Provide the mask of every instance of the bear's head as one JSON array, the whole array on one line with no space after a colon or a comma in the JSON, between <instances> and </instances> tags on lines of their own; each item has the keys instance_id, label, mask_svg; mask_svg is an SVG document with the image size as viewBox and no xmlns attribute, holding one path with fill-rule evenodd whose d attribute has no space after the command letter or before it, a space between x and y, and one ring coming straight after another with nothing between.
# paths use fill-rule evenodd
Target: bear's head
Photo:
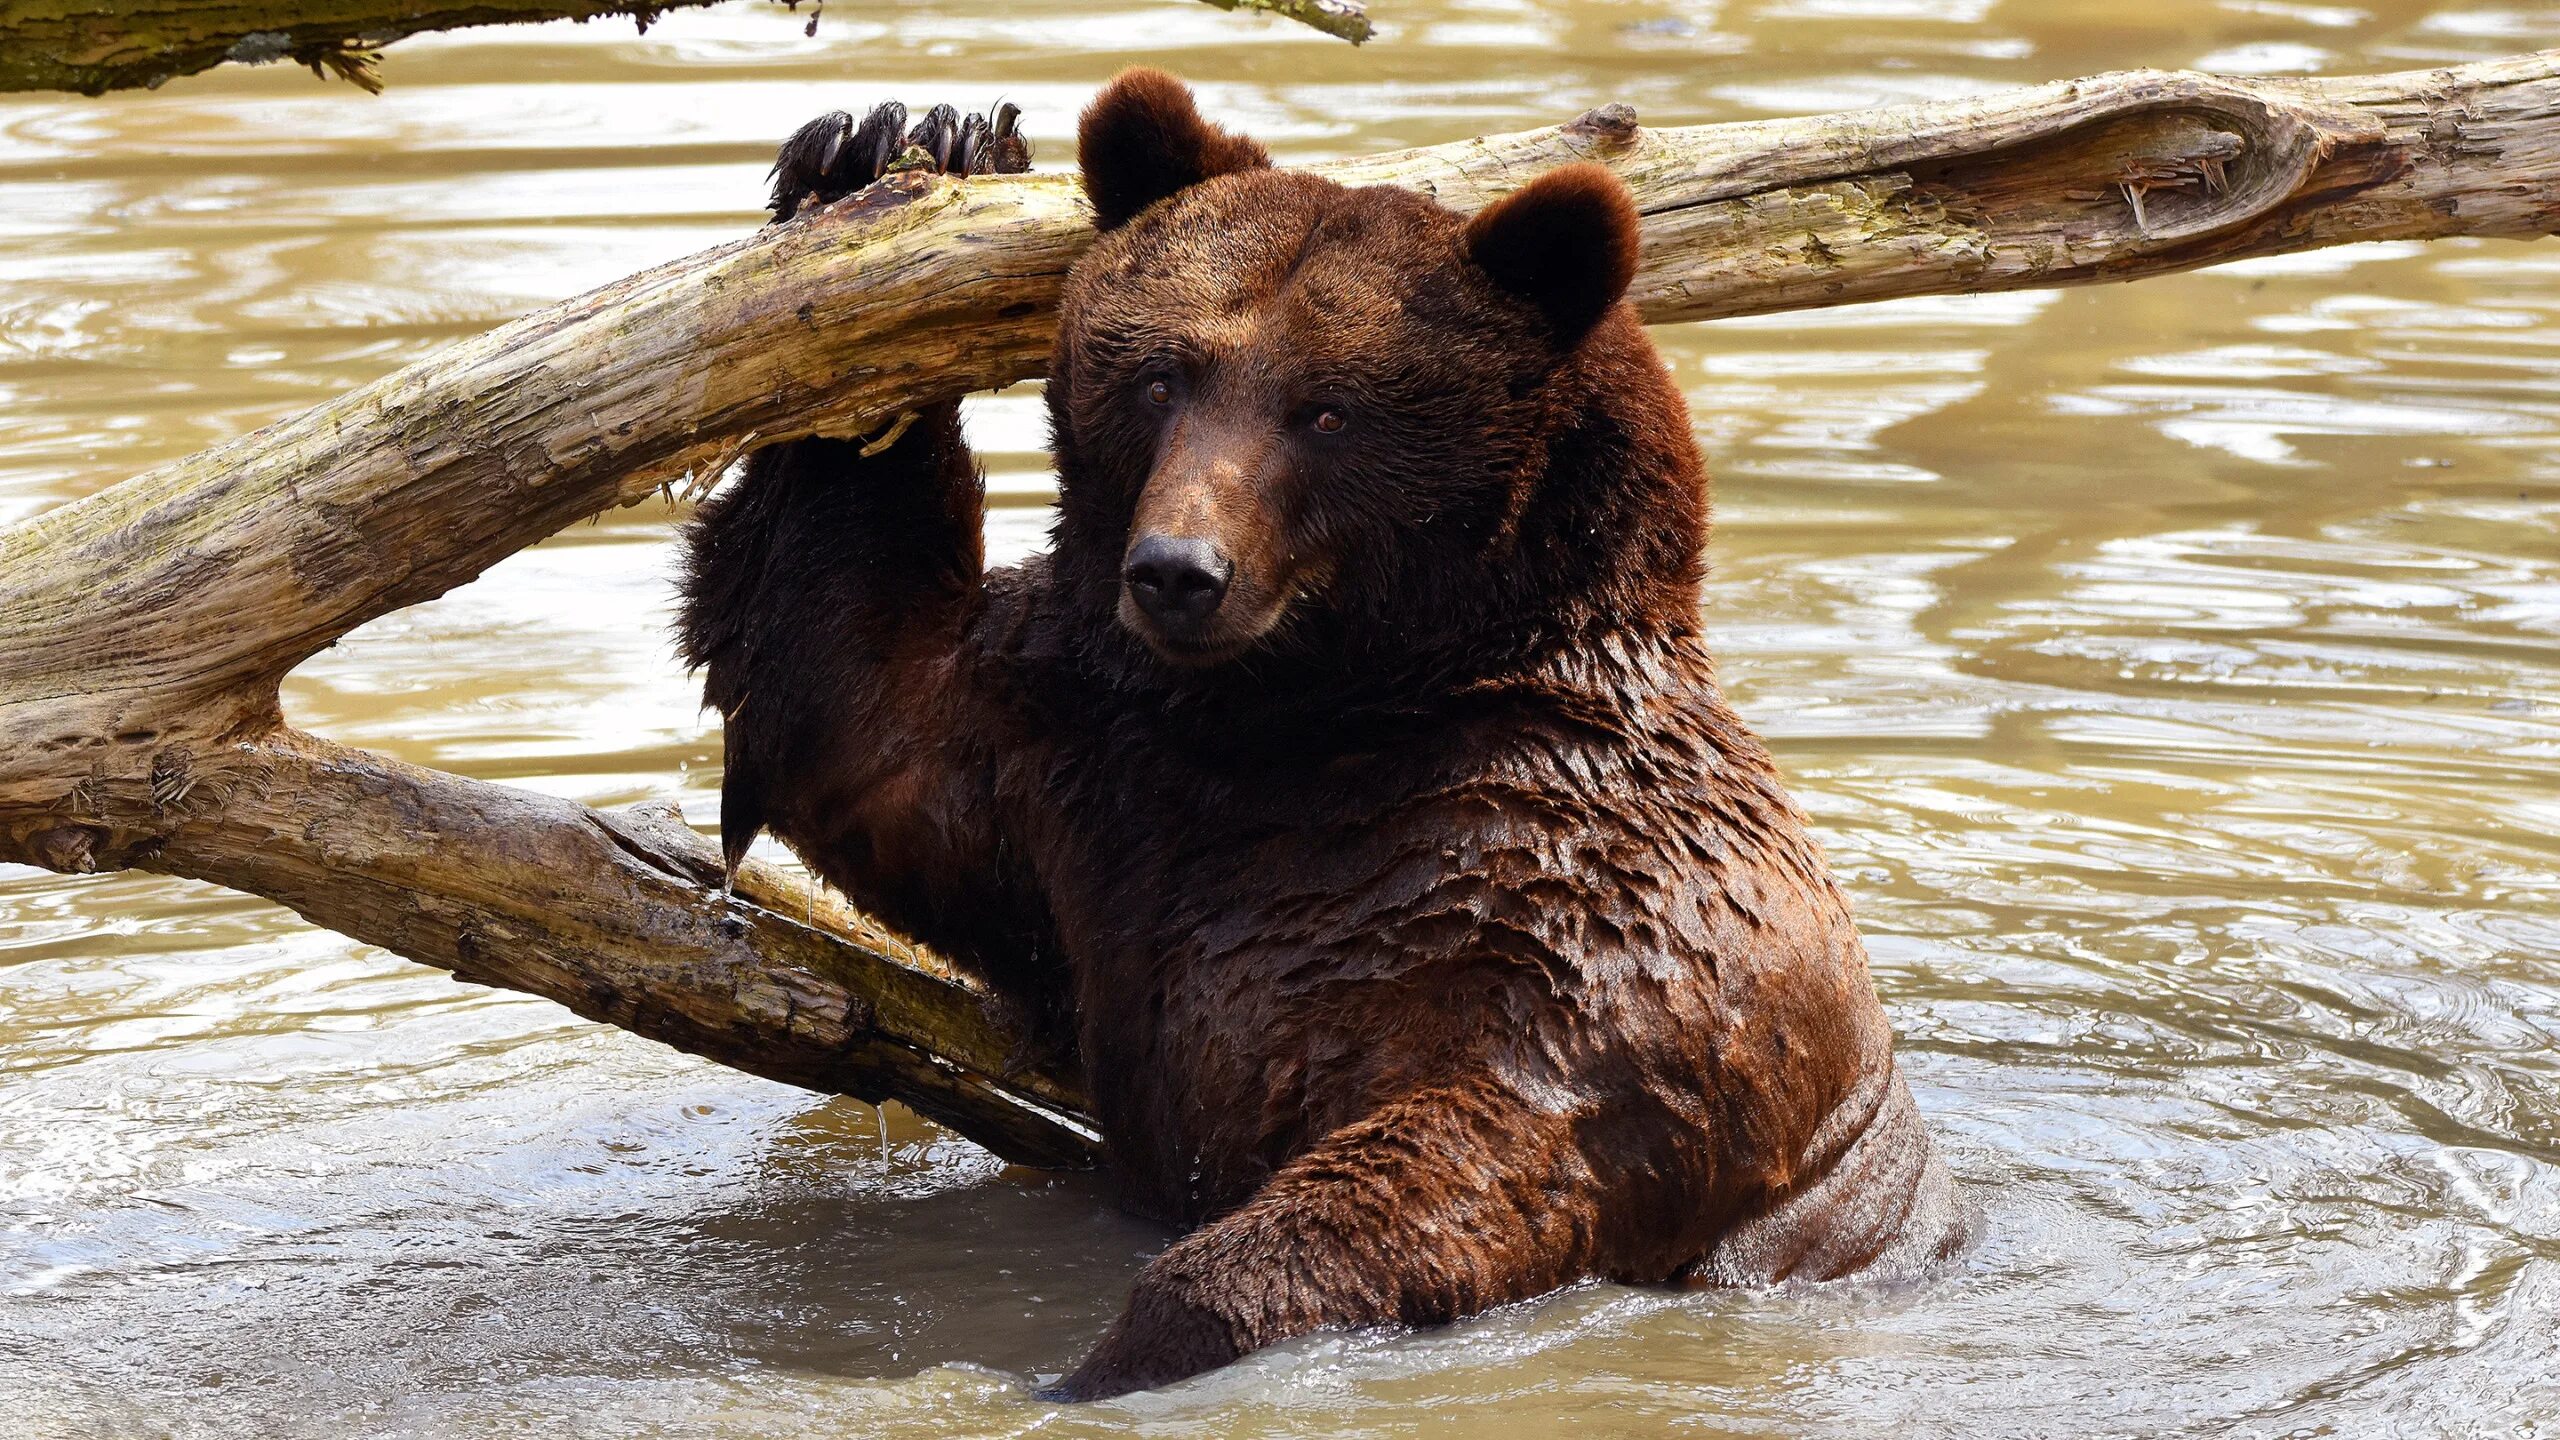
<instances>
[{"instance_id":1,"label":"bear's head","mask_svg":"<svg viewBox=\"0 0 2560 1440\"><path fill-rule=\"evenodd\" d=\"M1454 681L1516 663L1528 650L1591 643L1609 633L1694 627L1705 530L1705 483L1681 399L1623 295L1637 265L1638 216L1622 183L1597 164L1553 169L1471 219L1399 187L1354 188L1273 167L1261 145L1207 124L1178 80L1143 69L1122 74L1084 114L1080 137L1083 183L1102 236L1068 277L1047 396L1062 487L1054 568L1106 647L1173 684L1227 671L1372 689Z\"/></svg>"}]
</instances>

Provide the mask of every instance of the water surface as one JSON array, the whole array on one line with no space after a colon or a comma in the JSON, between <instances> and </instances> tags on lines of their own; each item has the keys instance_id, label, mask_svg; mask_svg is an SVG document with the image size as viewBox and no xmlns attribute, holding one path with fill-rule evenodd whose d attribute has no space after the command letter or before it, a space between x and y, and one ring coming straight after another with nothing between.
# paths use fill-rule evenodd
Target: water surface
<instances>
[{"instance_id":1,"label":"water surface","mask_svg":"<svg viewBox=\"0 0 2560 1440\"><path fill-rule=\"evenodd\" d=\"M2100 290L1913 302L1661 331L1720 486L1710 619L1736 702L1775 744L1857 903L1917 1094L1991 1222L1968 1265L1923 1286L1670 1296L1593 1286L1435 1334L1320 1337L1169 1392L1073 1411L1027 1398L1095 1338L1162 1233L1114 1214L1096 1185L1014 1171L912 1117L758 1082L308 928L273 906L182 881L0 871L0 1407L34 1436L1825 1435L2550 1434L2560 1418L2560 247L2455 242L2360 247ZM468 33L397 46L379 100L295 71L228 72L107 99L0 99L0 523L323 400L509 316L750 227L773 141L812 112L880 98L1017 101L1057 165L1077 106L1123 63L1167 64L1290 162L1529 127L1619 99L1666 125L1941 96L2147 63L2280 73L2412 69L2560 44L2560 11L2517 3L2030 0L1376 0L1385 31L1366 49L1172 0L866 0L805 19L747 4L660 21ZM612 805L669 797L714 814L718 744L666 642L668 511L650 506L577 527L447 598L368 626L290 682L297 722L411 760ZM1035 392L1024 386L972 409L994 476L993 550L1038 545L1049 492Z\"/></svg>"}]
</instances>

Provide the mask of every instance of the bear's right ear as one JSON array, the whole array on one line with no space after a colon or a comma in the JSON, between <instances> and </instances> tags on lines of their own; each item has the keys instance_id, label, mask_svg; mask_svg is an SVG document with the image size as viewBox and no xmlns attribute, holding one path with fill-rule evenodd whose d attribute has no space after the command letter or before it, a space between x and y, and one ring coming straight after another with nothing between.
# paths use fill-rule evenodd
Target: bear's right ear
<instances>
[{"instance_id":1,"label":"bear's right ear","mask_svg":"<svg viewBox=\"0 0 2560 1440\"><path fill-rule=\"evenodd\" d=\"M1159 70L1135 67L1118 75L1083 112L1078 135L1083 186L1101 231L1114 229L1162 198L1216 176L1271 165L1262 145L1209 124L1199 116L1192 94L1182 82Z\"/></svg>"}]
</instances>

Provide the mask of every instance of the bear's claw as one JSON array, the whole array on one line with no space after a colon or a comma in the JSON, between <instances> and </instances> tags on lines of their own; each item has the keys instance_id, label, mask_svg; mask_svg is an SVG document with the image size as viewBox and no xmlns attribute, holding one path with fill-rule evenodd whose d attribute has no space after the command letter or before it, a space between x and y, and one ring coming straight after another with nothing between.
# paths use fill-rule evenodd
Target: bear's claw
<instances>
[{"instance_id":1,"label":"bear's claw","mask_svg":"<svg viewBox=\"0 0 2560 1440\"><path fill-rule=\"evenodd\" d=\"M812 204L825 204L859 190L892 171L925 170L961 176L1021 173L1029 168L1030 148L1019 130L1019 109L1003 102L986 114L963 115L950 104L936 104L909 130L907 107L894 100L878 105L858 123L845 111L830 112L805 124L781 145L771 172L774 184L769 205L776 222L787 220Z\"/></svg>"},{"instance_id":2,"label":"bear's claw","mask_svg":"<svg viewBox=\"0 0 2560 1440\"><path fill-rule=\"evenodd\" d=\"M928 168L935 171L951 171L950 159L961 128L959 114L955 107L943 103L934 105L907 135L907 152L900 156L903 163L911 152L922 162L918 168ZM966 174L965 168L953 173Z\"/></svg>"}]
</instances>

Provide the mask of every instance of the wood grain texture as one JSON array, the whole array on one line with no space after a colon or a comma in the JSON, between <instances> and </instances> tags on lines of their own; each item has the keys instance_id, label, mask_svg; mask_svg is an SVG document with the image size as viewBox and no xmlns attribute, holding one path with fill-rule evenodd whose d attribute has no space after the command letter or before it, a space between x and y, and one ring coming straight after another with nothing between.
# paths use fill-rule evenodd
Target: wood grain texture
<instances>
[{"instance_id":1,"label":"wood grain texture","mask_svg":"<svg viewBox=\"0 0 2560 1440\"><path fill-rule=\"evenodd\" d=\"M1091 235L1070 176L952 180L902 173L824 210L546 308L285 421L48 512L0 536L0 857L66 871L140 865L276 897L317 922L473 979L552 997L583 1013L732 1065L817 1088L901 1099L1010 1157L1054 1165L1092 1153L1070 1059L1034 1056L1014 1019L982 988L760 871L723 896L711 850L664 816L616 816L333 747L282 727L275 687L295 665L372 617L439 595L575 520L721 469L747 447L810 433L866 433L918 404L1039 374L1062 278ZM1632 296L1648 320L1693 320L1918 295L2096 283L2346 242L2462 235L2541 236L2560 228L2560 51L2420 74L2257 81L2140 71L1980 97L1805 119L1651 132L1615 106L1566 126L1321 166L1343 183L1407 185L1473 211L1566 160L1599 159L1627 179L1644 216L1646 250Z\"/></svg>"}]
</instances>

